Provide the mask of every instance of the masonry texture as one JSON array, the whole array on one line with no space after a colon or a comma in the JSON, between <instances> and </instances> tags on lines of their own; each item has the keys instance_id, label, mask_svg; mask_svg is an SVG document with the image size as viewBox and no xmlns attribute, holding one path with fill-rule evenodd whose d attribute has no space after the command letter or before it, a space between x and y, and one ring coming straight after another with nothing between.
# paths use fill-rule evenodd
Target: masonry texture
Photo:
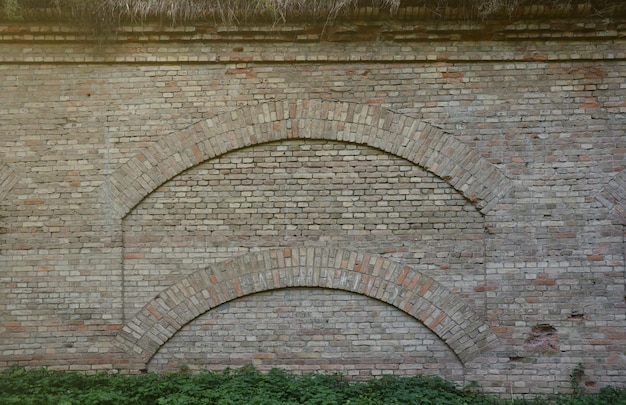
<instances>
[{"instance_id":1,"label":"masonry texture","mask_svg":"<svg viewBox=\"0 0 626 405\"><path fill-rule=\"evenodd\" d=\"M249 26L123 27L113 40L95 46L79 28L49 23L0 23L0 368L14 364L80 371L118 370L122 372L215 369L253 364L263 370L278 366L301 372L325 370L360 378L390 374L434 373L463 385L475 380L488 392L517 395L569 392L571 372L583 366L582 384L589 390L626 383L625 227L626 212L626 21L574 15L567 18L531 14L498 22L364 19L324 28L305 25Z\"/></svg>"}]
</instances>

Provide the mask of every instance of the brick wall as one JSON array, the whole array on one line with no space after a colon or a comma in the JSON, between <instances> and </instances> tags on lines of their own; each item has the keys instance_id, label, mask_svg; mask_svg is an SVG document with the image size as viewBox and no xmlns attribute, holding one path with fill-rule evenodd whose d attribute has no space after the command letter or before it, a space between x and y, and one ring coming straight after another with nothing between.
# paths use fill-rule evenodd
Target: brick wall
<instances>
[{"instance_id":1,"label":"brick wall","mask_svg":"<svg viewBox=\"0 0 626 405\"><path fill-rule=\"evenodd\" d=\"M433 372L460 383L476 380L490 392L521 394L568 391L570 372L581 363L584 367L583 383L590 389L626 383L626 312L624 299L626 182L625 177L626 131L624 22L586 20L584 24L545 21L509 22L487 27L472 23L391 23L337 27L325 32L294 26L241 30L199 27L164 30L148 26L142 34L130 27L120 33L117 41L94 47L71 27L0 24L0 332L0 367L14 364L83 370L158 371L182 366L219 368L249 363L302 370L327 369L359 377L389 373Z\"/></svg>"},{"instance_id":2,"label":"brick wall","mask_svg":"<svg viewBox=\"0 0 626 405\"><path fill-rule=\"evenodd\" d=\"M126 316L132 316L158 291L181 277L216 262L261 249L306 246L340 247L398 260L428 275L446 274L440 281L480 309L484 308L484 293L476 294L476 287L484 282L483 219L475 208L446 183L413 164L371 148L336 142L294 140L268 144L233 152L193 168L157 189L123 220Z\"/></svg>"},{"instance_id":3,"label":"brick wall","mask_svg":"<svg viewBox=\"0 0 626 405\"><path fill-rule=\"evenodd\" d=\"M245 297L216 308L180 330L173 339L167 342L149 362L149 370L178 370L182 365L192 370L223 368L225 364L234 367L252 364L265 371L276 366L298 372L322 371L331 372L337 371L351 378L378 376L385 374L435 373L449 380L462 384L464 380L463 366L451 350L428 329L400 311L360 295L334 292L330 290L312 289L285 289Z\"/></svg>"}]
</instances>

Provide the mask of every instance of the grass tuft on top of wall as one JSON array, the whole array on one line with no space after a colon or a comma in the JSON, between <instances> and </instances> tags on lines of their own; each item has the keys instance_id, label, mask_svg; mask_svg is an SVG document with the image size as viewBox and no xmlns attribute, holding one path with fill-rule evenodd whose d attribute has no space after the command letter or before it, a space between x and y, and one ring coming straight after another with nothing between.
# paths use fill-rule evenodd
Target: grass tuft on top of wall
<instances>
[{"instance_id":1,"label":"grass tuft on top of wall","mask_svg":"<svg viewBox=\"0 0 626 405\"><path fill-rule=\"evenodd\" d=\"M626 3L622 0L0 0L0 21L27 23L44 19L49 22L57 21L74 26L90 34L101 43L112 37L120 25L156 23L166 26L178 26L188 24L223 24L242 26L253 24L316 23L326 27L337 21L368 18L378 19L393 18L400 14L404 20L413 18L430 19L460 19L487 22L532 14L530 18L537 18L535 10L549 10L546 15L566 17L583 15L589 17L613 17L626 15Z\"/></svg>"},{"instance_id":2,"label":"grass tuft on top of wall","mask_svg":"<svg viewBox=\"0 0 626 405\"><path fill-rule=\"evenodd\" d=\"M117 25L121 21L141 22L155 18L174 25L191 21L211 19L217 22L241 24L265 18L276 23L297 19L308 21L315 19L328 23L342 16L347 16L357 8L368 8L392 16L399 8L424 7L432 11L433 15L444 16L447 9L460 9L466 11L461 15L483 19L513 14L520 7L539 5L560 9L566 12L584 7L596 15L611 16L616 8L621 9L624 4L622 0L0 0L0 10L5 18L17 20L24 19L31 15L33 10L51 10L58 16L88 25L106 29Z\"/></svg>"}]
</instances>

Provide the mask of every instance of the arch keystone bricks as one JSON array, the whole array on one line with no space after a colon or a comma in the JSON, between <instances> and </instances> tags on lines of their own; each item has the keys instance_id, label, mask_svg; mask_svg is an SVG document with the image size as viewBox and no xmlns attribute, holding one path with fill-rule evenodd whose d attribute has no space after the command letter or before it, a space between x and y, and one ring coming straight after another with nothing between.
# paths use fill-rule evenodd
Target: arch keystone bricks
<instances>
[{"instance_id":1,"label":"arch keystone bricks","mask_svg":"<svg viewBox=\"0 0 626 405\"><path fill-rule=\"evenodd\" d=\"M103 186L107 200L111 202L115 215L122 219L144 198L158 187L182 172L205 161L235 150L263 143L289 139L321 139L356 143L373 147L405 159L423 168L444 180L474 204L485 215L512 187L511 182L494 166L466 145L447 133L422 121L375 106L346 102L315 100L281 101L249 106L203 120L182 131L167 136L140 152L116 170Z\"/></svg>"},{"instance_id":2,"label":"arch keystone bricks","mask_svg":"<svg viewBox=\"0 0 626 405\"><path fill-rule=\"evenodd\" d=\"M224 303L248 295L265 291L293 287L303 287L333 289L356 293L379 300L393 306L418 320L445 342L464 364L492 349L497 343L498 338L476 312L460 298L434 280L405 265L377 256L339 249L320 248L288 248L271 250L239 256L195 272L183 278L160 293L125 324L116 338L117 343L128 352L138 356L146 363L152 358L162 345L184 326L208 311Z\"/></svg>"}]
</instances>

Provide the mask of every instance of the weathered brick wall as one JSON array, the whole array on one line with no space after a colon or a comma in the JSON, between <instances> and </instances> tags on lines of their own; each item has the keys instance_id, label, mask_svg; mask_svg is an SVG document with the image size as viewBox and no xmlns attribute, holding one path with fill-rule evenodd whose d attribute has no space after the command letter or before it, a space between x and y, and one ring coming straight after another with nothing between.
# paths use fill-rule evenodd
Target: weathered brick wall
<instances>
[{"instance_id":1,"label":"weathered brick wall","mask_svg":"<svg viewBox=\"0 0 626 405\"><path fill-rule=\"evenodd\" d=\"M0 366L15 364L84 370L156 371L181 366L215 368L251 363L264 367L338 370L354 376L432 372L461 383L476 380L489 391L518 394L568 391L570 373L580 362L585 370L582 383L591 388L626 383L625 235L626 185L625 25L617 21L579 23L521 22L486 27L468 23L386 23L366 29L359 25L333 28L321 42L321 32L296 26L243 30L203 28L128 30L117 41L95 48L70 28L0 24L0 340Z\"/></svg>"},{"instance_id":2,"label":"weathered brick wall","mask_svg":"<svg viewBox=\"0 0 626 405\"><path fill-rule=\"evenodd\" d=\"M432 373L463 385L464 381L463 366L453 352L427 328L402 312L361 295L317 289L285 289L241 298L207 313L179 331L173 339L167 342L149 362L149 370L176 370L184 366L192 370L222 368L226 363L234 367L253 364L263 371L276 366L297 372L318 371L339 372L352 378L378 376L389 372L399 374Z\"/></svg>"},{"instance_id":3,"label":"weathered brick wall","mask_svg":"<svg viewBox=\"0 0 626 405\"><path fill-rule=\"evenodd\" d=\"M484 293L476 293L476 286L484 284L483 219L475 208L446 183L413 164L375 149L337 142L293 140L266 144L233 152L193 168L160 187L131 212L123 221L124 240L125 314L130 317L154 296L154 292L162 289L183 276L217 262L254 251L291 246L319 246L349 249L398 260L430 276L443 275L441 283L458 293L481 310L484 306Z\"/></svg>"}]
</instances>

